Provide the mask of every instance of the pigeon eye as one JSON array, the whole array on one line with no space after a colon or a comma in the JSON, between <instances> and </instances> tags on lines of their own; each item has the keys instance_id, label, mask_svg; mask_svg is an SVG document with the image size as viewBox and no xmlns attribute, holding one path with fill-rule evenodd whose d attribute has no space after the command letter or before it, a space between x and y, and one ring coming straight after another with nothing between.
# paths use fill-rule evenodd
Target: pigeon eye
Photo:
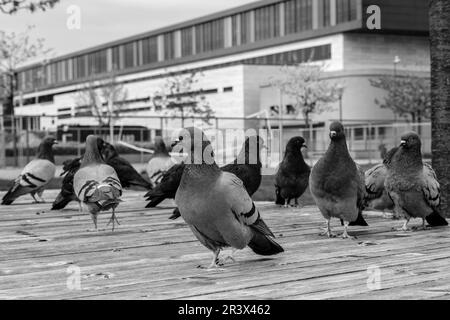
<instances>
[{"instance_id":1,"label":"pigeon eye","mask_svg":"<svg viewBox=\"0 0 450 320\"><path fill-rule=\"evenodd\" d=\"M180 135L178 139L180 140L178 141L180 141L184 140L183 139L182 135L181 137Z\"/></svg>"}]
</instances>

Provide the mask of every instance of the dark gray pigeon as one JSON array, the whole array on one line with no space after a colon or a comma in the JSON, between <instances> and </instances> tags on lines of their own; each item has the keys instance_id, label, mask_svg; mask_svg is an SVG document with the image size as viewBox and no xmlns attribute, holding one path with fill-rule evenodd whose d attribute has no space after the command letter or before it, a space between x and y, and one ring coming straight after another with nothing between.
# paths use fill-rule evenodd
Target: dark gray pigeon
<instances>
[{"instance_id":1,"label":"dark gray pigeon","mask_svg":"<svg viewBox=\"0 0 450 320\"><path fill-rule=\"evenodd\" d=\"M421 141L418 135L414 132L410 132L402 135L400 146L393 156L388 166L388 171L385 183L385 187L394 204L394 209L398 215L404 216L406 220L400 230L407 231L407 224L411 218L422 218L423 222L422 226L425 230L425 220L432 226L441 226L449 224L439 211L440 199L440 186L434 171L431 166L423 163L421 152Z\"/></svg>"},{"instance_id":2,"label":"dark gray pigeon","mask_svg":"<svg viewBox=\"0 0 450 320\"><path fill-rule=\"evenodd\" d=\"M182 150L188 154L180 184L175 197L175 201L183 218L199 241L214 253L214 258L209 268L217 267L219 262L218 257L221 249L229 246L233 248L233 254L236 249L244 249L247 245L256 253L262 255L272 255L283 252L283 248L272 239L274 236L262 219L252 200L245 189L242 181L233 174L221 171L215 162L211 144L201 130L193 128L184 129L179 137ZM234 261L232 253L230 259Z\"/></svg>"},{"instance_id":3,"label":"dark gray pigeon","mask_svg":"<svg viewBox=\"0 0 450 320\"><path fill-rule=\"evenodd\" d=\"M387 210L392 212L394 205L385 188L384 185L387 174L387 167L390 163L392 157L398 148L393 148L386 154L384 158L382 163L376 165L365 172L365 183L366 191L365 204L366 208L369 208L385 212Z\"/></svg>"},{"instance_id":4,"label":"dark gray pigeon","mask_svg":"<svg viewBox=\"0 0 450 320\"><path fill-rule=\"evenodd\" d=\"M338 122L333 122L330 126L330 132L329 134L331 141L327 151L319 160L312 169L309 182L312 195L323 216L327 221L327 227L326 234L329 238L334 236L331 231L330 220L333 217L343 220L344 227L343 238L348 238L347 228L350 223L361 225L367 225L361 213L363 208L365 194L364 175L362 171L353 160L348 152L343 125Z\"/></svg>"},{"instance_id":5,"label":"dark gray pigeon","mask_svg":"<svg viewBox=\"0 0 450 320\"><path fill-rule=\"evenodd\" d=\"M296 207L298 204L298 198L304 193L308 186L308 182L311 169L304 160L301 149L306 147L304 138L298 136L290 139L287 144L285 154L276 174L275 179L276 204L284 205L286 208L292 199L294 199Z\"/></svg>"}]
</instances>

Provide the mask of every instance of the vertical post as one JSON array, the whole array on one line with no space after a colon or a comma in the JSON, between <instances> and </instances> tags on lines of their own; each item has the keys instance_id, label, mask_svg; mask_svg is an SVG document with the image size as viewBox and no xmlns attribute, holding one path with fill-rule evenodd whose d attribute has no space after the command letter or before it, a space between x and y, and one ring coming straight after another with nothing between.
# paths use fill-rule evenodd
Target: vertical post
<instances>
[{"instance_id":1,"label":"vertical post","mask_svg":"<svg viewBox=\"0 0 450 320\"><path fill-rule=\"evenodd\" d=\"M4 119L3 110L3 106L4 105L0 104L0 168L5 167L6 165L6 156L5 151L6 153L5 136Z\"/></svg>"},{"instance_id":2,"label":"vertical post","mask_svg":"<svg viewBox=\"0 0 450 320\"><path fill-rule=\"evenodd\" d=\"M81 157L81 130L79 127L77 130L77 141L78 139L77 148L77 157Z\"/></svg>"},{"instance_id":3,"label":"vertical post","mask_svg":"<svg viewBox=\"0 0 450 320\"><path fill-rule=\"evenodd\" d=\"M14 162L14 166L18 167L18 154L16 136L16 131L15 116L13 115L11 115L11 124L12 128L13 146Z\"/></svg>"},{"instance_id":4,"label":"vertical post","mask_svg":"<svg viewBox=\"0 0 450 320\"><path fill-rule=\"evenodd\" d=\"M279 90L279 97L280 103L278 115L279 115L278 119L279 125L279 159L277 160L281 161L282 160L283 152L283 125L282 121L283 109L283 103L282 92L280 88Z\"/></svg>"},{"instance_id":5,"label":"vertical post","mask_svg":"<svg viewBox=\"0 0 450 320\"><path fill-rule=\"evenodd\" d=\"M140 142L142 143L144 141L143 132L143 128L141 128L140 133ZM140 162L143 163L144 163L144 157L142 149L140 152Z\"/></svg>"},{"instance_id":6,"label":"vertical post","mask_svg":"<svg viewBox=\"0 0 450 320\"><path fill-rule=\"evenodd\" d=\"M31 119L31 117L29 117L27 118L26 135L26 160L28 164L30 160L29 147L30 149L29 140L29 122Z\"/></svg>"}]
</instances>

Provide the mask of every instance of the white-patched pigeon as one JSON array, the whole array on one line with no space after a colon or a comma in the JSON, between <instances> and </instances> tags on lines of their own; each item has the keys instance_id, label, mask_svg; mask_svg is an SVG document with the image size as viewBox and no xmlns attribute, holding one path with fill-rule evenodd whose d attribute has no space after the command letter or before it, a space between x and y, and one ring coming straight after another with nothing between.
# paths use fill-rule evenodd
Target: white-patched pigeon
<instances>
[{"instance_id":1,"label":"white-patched pigeon","mask_svg":"<svg viewBox=\"0 0 450 320\"><path fill-rule=\"evenodd\" d=\"M363 209L365 193L364 174L360 168L358 167L349 154L346 142L344 128L342 124L338 122L333 122L330 126L330 136L331 142L325 154L319 160L312 169L309 182L312 195L323 216L327 221L327 227L326 234L330 237L334 236L331 231L330 220L333 217L342 219L344 226L343 238L348 238L347 228L350 222L353 225L367 225L361 213Z\"/></svg>"},{"instance_id":2,"label":"white-patched pigeon","mask_svg":"<svg viewBox=\"0 0 450 320\"><path fill-rule=\"evenodd\" d=\"M75 174L73 183L75 194L91 215L96 229L97 227L97 215L100 211L104 211L112 209L112 215L108 224L112 222L113 230L117 221L115 214L115 209L121 201L120 197L122 194L122 187L119 179L114 169L110 166L106 164L100 154L98 147L97 137L93 135L89 135L86 140L86 150L81 163L80 168Z\"/></svg>"},{"instance_id":3,"label":"white-patched pigeon","mask_svg":"<svg viewBox=\"0 0 450 320\"><path fill-rule=\"evenodd\" d=\"M162 138L160 137L156 137L154 145L155 146L154 153L148 163L146 169L148 177L151 183L154 188L160 181L165 172L171 168L176 162L170 155Z\"/></svg>"},{"instance_id":4,"label":"white-patched pigeon","mask_svg":"<svg viewBox=\"0 0 450 320\"><path fill-rule=\"evenodd\" d=\"M214 257L210 267L216 267L219 261L218 256L221 249L229 246L235 249L244 249L247 245L256 253L262 255L271 255L283 252L283 248L272 239L274 236L262 219L252 200L245 189L241 180L231 173L221 171L215 162L211 144L201 130L194 128L188 128L180 134L181 145L184 152L188 154L180 184L175 197L175 201L183 218L187 222L194 234L200 242L214 253Z\"/></svg>"},{"instance_id":5,"label":"white-patched pigeon","mask_svg":"<svg viewBox=\"0 0 450 320\"><path fill-rule=\"evenodd\" d=\"M40 143L38 150L37 157L28 163L24 168L21 173L14 181L12 186L4 196L2 200L2 205L8 205L10 204L19 197L28 193L32 195L33 199L37 202L45 202L42 198L43 192L50 181L54 178L55 172L54 156L52 146L57 143L56 139L52 137L47 137ZM40 201L35 198L36 193L40 199Z\"/></svg>"},{"instance_id":6,"label":"white-patched pigeon","mask_svg":"<svg viewBox=\"0 0 450 320\"><path fill-rule=\"evenodd\" d=\"M283 160L280 164L275 177L275 185L276 199L274 203L288 207L292 198L295 202L295 206L298 206L298 198L304 193L308 186L309 177L311 169L304 160L302 153L302 148L306 148L305 139L299 136L291 138L288 142Z\"/></svg>"},{"instance_id":7,"label":"white-patched pigeon","mask_svg":"<svg viewBox=\"0 0 450 320\"><path fill-rule=\"evenodd\" d=\"M441 226L449 224L439 211L440 199L440 186L434 171L431 166L423 163L421 152L421 141L419 136L414 132L410 132L402 135L400 146L392 157L388 167L388 173L385 182L385 187L394 204L394 209L398 215L403 215L406 219L404 224L400 230L408 231L407 224L411 218L422 218L423 222L423 228L425 228L425 220L432 226Z\"/></svg>"}]
</instances>

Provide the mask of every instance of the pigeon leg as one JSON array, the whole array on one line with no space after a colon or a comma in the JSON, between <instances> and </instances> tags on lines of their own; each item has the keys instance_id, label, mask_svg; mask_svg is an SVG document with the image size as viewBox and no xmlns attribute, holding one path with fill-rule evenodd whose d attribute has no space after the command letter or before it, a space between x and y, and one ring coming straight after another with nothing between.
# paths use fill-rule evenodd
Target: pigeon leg
<instances>
[{"instance_id":1,"label":"pigeon leg","mask_svg":"<svg viewBox=\"0 0 450 320\"><path fill-rule=\"evenodd\" d=\"M207 269L209 270L216 269L219 267L219 257L220 249L216 249L213 254L213 259L211 263Z\"/></svg>"},{"instance_id":2,"label":"pigeon leg","mask_svg":"<svg viewBox=\"0 0 450 320\"><path fill-rule=\"evenodd\" d=\"M407 225L409 222L410 218L406 218L406 219L402 227L400 228L394 229L397 231L405 231L405 232L410 230L407 226Z\"/></svg>"},{"instance_id":3,"label":"pigeon leg","mask_svg":"<svg viewBox=\"0 0 450 320\"><path fill-rule=\"evenodd\" d=\"M344 231L342 235L343 240L344 239L349 239L347 238L354 239L356 238L351 236L350 236L347 231L349 224L349 222L348 221L344 221Z\"/></svg>"},{"instance_id":4,"label":"pigeon leg","mask_svg":"<svg viewBox=\"0 0 450 320\"><path fill-rule=\"evenodd\" d=\"M319 235L325 235L329 238L337 237L336 236L336 235L332 233L330 223L330 219L327 219L327 224L325 228L326 229L325 232L324 232Z\"/></svg>"},{"instance_id":5,"label":"pigeon leg","mask_svg":"<svg viewBox=\"0 0 450 320\"><path fill-rule=\"evenodd\" d=\"M288 203L289 205L288 199L285 199L285 201L284 208L288 208Z\"/></svg>"},{"instance_id":6,"label":"pigeon leg","mask_svg":"<svg viewBox=\"0 0 450 320\"><path fill-rule=\"evenodd\" d=\"M419 229L419 227L413 227L411 228L415 231L420 230L428 230L431 228L427 226L426 227L426 222L425 218L422 218L422 225Z\"/></svg>"},{"instance_id":7,"label":"pigeon leg","mask_svg":"<svg viewBox=\"0 0 450 320\"><path fill-rule=\"evenodd\" d=\"M91 214L91 218L94 224L96 232L97 230L98 232L97 225L97 215L95 214Z\"/></svg>"},{"instance_id":8,"label":"pigeon leg","mask_svg":"<svg viewBox=\"0 0 450 320\"><path fill-rule=\"evenodd\" d=\"M32 198L33 196L34 202L35 203L39 203L39 202L36 198L35 193L31 193Z\"/></svg>"},{"instance_id":9,"label":"pigeon leg","mask_svg":"<svg viewBox=\"0 0 450 320\"><path fill-rule=\"evenodd\" d=\"M222 259L220 264L223 265L229 260L233 263L236 262L235 257L234 259L234 254L239 250L235 248L232 248L231 253L223 259Z\"/></svg>"},{"instance_id":10,"label":"pigeon leg","mask_svg":"<svg viewBox=\"0 0 450 320\"><path fill-rule=\"evenodd\" d=\"M37 193L37 194L39 198L41 203L45 203L46 202L44 198L43 200L42 194L43 195L44 190L42 190Z\"/></svg>"},{"instance_id":11,"label":"pigeon leg","mask_svg":"<svg viewBox=\"0 0 450 320\"><path fill-rule=\"evenodd\" d=\"M83 211L82 207L81 202L78 202L79 208L79 213L82 213Z\"/></svg>"},{"instance_id":12,"label":"pigeon leg","mask_svg":"<svg viewBox=\"0 0 450 320\"><path fill-rule=\"evenodd\" d=\"M116 224L116 221L119 226L120 224L115 214L115 208L112 208L112 214L110 219L107 225L108 226L112 221L112 231L116 230L115 229L115 222Z\"/></svg>"}]
</instances>

